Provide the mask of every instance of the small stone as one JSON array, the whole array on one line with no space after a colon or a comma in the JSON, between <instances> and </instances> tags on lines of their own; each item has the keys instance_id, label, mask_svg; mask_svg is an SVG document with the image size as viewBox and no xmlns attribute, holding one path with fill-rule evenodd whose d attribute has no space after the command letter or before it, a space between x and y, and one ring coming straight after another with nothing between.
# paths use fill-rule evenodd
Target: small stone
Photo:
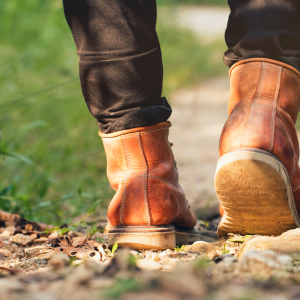
<instances>
[{"instance_id":1,"label":"small stone","mask_svg":"<svg viewBox=\"0 0 300 300\"><path fill-rule=\"evenodd\" d=\"M52 253L55 252L51 249L48 249L44 246L35 246L37 247L33 247L25 249L24 248L25 256L28 258L35 257L44 254Z\"/></svg>"},{"instance_id":2,"label":"small stone","mask_svg":"<svg viewBox=\"0 0 300 300\"><path fill-rule=\"evenodd\" d=\"M12 235L10 231L6 230L4 232L0 234L1 237L5 238L6 237L10 237Z\"/></svg>"},{"instance_id":3,"label":"small stone","mask_svg":"<svg viewBox=\"0 0 300 300\"><path fill-rule=\"evenodd\" d=\"M277 237L260 236L252 237L246 240L244 245L237 255L240 259L247 251L252 250L272 250L278 253L285 254L291 254L295 255L300 253L300 228L290 230Z\"/></svg>"},{"instance_id":4,"label":"small stone","mask_svg":"<svg viewBox=\"0 0 300 300\"><path fill-rule=\"evenodd\" d=\"M267 250L259 251L251 250L246 252L240 260L236 270L237 274L241 277L252 277L261 280L266 280L274 276L277 277L281 277L285 272L291 268L292 262L292 257L285 255L280 255L275 252L271 250Z\"/></svg>"},{"instance_id":5,"label":"small stone","mask_svg":"<svg viewBox=\"0 0 300 300\"><path fill-rule=\"evenodd\" d=\"M0 253L4 255L6 257L11 257L12 255L12 254L9 250L1 249L0 248Z\"/></svg>"},{"instance_id":6,"label":"small stone","mask_svg":"<svg viewBox=\"0 0 300 300\"><path fill-rule=\"evenodd\" d=\"M57 230L56 230L52 232L49 236L50 239L57 239L59 236L59 234Z\"/></svg>"},{"instance_id":7,"label":"small stone","mask_svg":"<svg viewBox=\"0 0 300 300\"><path fill-rule=\"evenodd\" d=\"M24 246L30 244L34 239L33 237L21 234L17 234L15 235L10 237L10 242L17 243L15 244L20 244Z\"/></svg>"},{"instance_id":8,"label":"small stone","mask_svg":"<svg viewBox=\"0 0 300 300\"><path fill-rule=\"evenodd\" d=\"M42 238L35 239L34 241L35 245L37 243L44 243L48 242L48 238L44 237L40 237Z\"/></svg>"},{"instance_id":9,"label":"small stone","mask_svg":"<svg viewBox=\"0 0 300 300\"><path fill-rule=\"evenodd\" d=\"M168 256L171 258L176 258L174 259L179 258L189 256L190 253L180 252L176 252L172 253Z\"/></svg>"},{"instance_id":10,"label":"small stone","mask_svg":"<svg viewBox=\"0 0 300 300\"><path fill-rule=\"evenodd\" d=\"M142 268L140 269L155 270L162 270L163 268L163 266L157 262L153 261L151 261L144 259L140 259L138 260L137 261L137 267Z\"/></svg>"},{"instance_id":11,"label":"small stone","mask_svg":"<svg viewBox=\"0 0 300 300\"><path fill-rule=\"evenodd\" d=\"M61 253L54 255L50 260L48 265L54 269L62 269L69 265L70 261L70 259L68 255L63 253Z\"/></svg>"},{"instance_id":12,"label":"small stone","mask_svg":"<svg viewBox=\"0 0 300 300\"><path fill-rule=\"evenodd\" d=\"M210 244L208 243L202 242L200 243L194 244L186 247L185 250L186 253L191 252L201 254L206 254L210 259L214 258L217 254L217 251L220 246L218 243L214 243Z\"/></svg>"},{"instance_id":13,"label":"small stone","mask_svg":"<svg viewBox=\"0 0 300 300\"><path fill-rule=\"evenodd\" d=\"M154 261L160 261L161 260L159 256L155 253L152 258Z\"/></svg>"}]
</instances>

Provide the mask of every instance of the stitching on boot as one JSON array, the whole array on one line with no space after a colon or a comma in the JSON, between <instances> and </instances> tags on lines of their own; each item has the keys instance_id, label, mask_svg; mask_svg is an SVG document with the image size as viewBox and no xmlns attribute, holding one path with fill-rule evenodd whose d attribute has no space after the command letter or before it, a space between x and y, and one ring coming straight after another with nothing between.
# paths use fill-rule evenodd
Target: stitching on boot
<instances>
[{"instance_id":1,"label":"stitching on boot","mask_svg":"<svg viewBox=\"0 0 300 300\"><path fill-rule=\"evenodd\" d=\"M149 134L159 131L167 129L168 128L162 128L158 129L146 132L141 132L140 134L142 135Z\"/></svg>"},{"instance_id":2,"label":"stitching on boot","mask_svg":"<svg viewBox=\"0 0 300 300\"><path fill-rule=\"evenodd\" d=\"M283 72L293 77L293 78L299 82L300 82L300 81L297 77L290 73L284 70L281 72Z\"/></svg>"},{"instance_id":3,"label":"stitching on boot","mask_svg":"<svg viewBox=\"0 0 300 300\"><path fill-rule=\"evenodd\" d=\"M262 86L263 80L264 82L265 70L265 64L263 61L262 66L261 75L259 86L257 91L257 95L256 96L251 103L251 104L256 102L255 101L259 98ZM244 131L242 139L240 146L243 147L244 145L245 140L247 132L249 125L253 110L253 106L251 106L250 111L248 115L247 123L245 128Z\"/></svg>"},{"instance_id":4,"label":"stitching on boot","mask_svg":"<svg viewBox=\"0 0 300 300\"><path fill-rule=\"evenodd\" d=\"M159 129L154 130L147 132L143 132L143 131L139 133L133 134L127 134L127 135L125 134L121 136L112 138L106 137L101 138L106 140L104 141L113 141L126 138L137 137L140 135L151 134L151 133L167 129L168 128L161 128Z\"/></svg>"},{"instance_id":5,"label":"stitching on boot","mask_svg":"<svg viewBox=\"0 0 300 300\"><path fill-rule=\"evenodd\" d=\"M279 68L275 68L278 69L277 82L276 88L273 100L273 108L271 120L270 140L269 150L267 151L271 152L273 149L274 144L275 126L275 121L276 111L274 111L275 108L276 110L279 91L281 76L281 72L282 68L281 67Z\"/></svg>"},{"instance_id":6,"label":"stitching on boot","mask_svg":"<svg viewBox=\"0 0 300 300\"><path fill-rule=\"evenodd\" d=\"M287 128L288 130L289 135L290 143L293 144L291 131L289 126L283 114L278 111L276 111L279 117L283 122ZM293 151L293 156L294 154L293 161L293 171L291 175L290 174L290 179L295 175L296 169L296 157L294 149Z\"/></svg>"},{"instance_id":7,"label":"stitching on boot","mask_svg":"<svg viewBox=\"0 0 300 300\"><path fill-rule=\"evenodd\" d=\"M174 191L176 195L176 197L178 208L178 216L181 208L179 200L179 196L177 188L172 185L172 184L167 182L161 178L157 176L146 175L147 178L150 178L159 180L163 182L167 185L171 187ZM133 176L129 176L129 178L142 178L145 176L143 175L131 175Z\"/></svg>"},{"instance_id":8,"label":"stitching on boot","mask_svg":"<svg viewBox=\"0 0 300 300\"><path fill-rule=\"evenodd\" d=\"M129 154L127 146L126 141L125 139L122 139L123 147L124 147L125 157L126 162L128 171L127 173L130 174L131 172L131 167Z\"/></svg>"},{"instance_id":9,"label":"stitching on boot","mask_svg":"<svg viewBox=\"0 0 300 300\"><path fill-rule=\"evenodd\" d=\"M128 178L127 175L124 180L124 183L123 192L121 206L121 211L120 220L122 226L124 224L123 215L125 203L126 191L126 186Z\"/></svg>"},{"instance_id":10,"label":"stitching on boot","mask_svg":"<svg viewBox=\"0 0 300 300\"><path fill-rule=\"evenodd\" d=\"M241 66L234 68L231 72L231 74L238 70L243 69L249 67L257 66L261 66L261 64L253 64L245 66ZM294 75L288 72L289 71L282 70L282 72L287 74L291 76L296 80L299 82L300 82L300 80ZM266 67L268 67L278 69L277 67L267 65Z\"/></svg>"},{"instance_id":11,"label":"stitching on boot","mask_svg":"<svg viewBox=\"0 0 300 300\"><path fill-rule=\"evenodd\" d=\"M288 131L288 136L290 140L291 144L292 142L292 136L290 128L283 114L276 109L267 105L262 104L258 103L253 103L251 104L246 104L239 107L238 107L232 111L232 114L240 109L245 108L243 107L255 106L259 106L267 108L272 110L276 112L281 120L285 125ZM295 175L297 162L296 163L296 159L295 152L294 153L294 157L293 161L294 165L293 167L293 171L292 175L289 175L291 179L294 175ZM299 182L300 184L300 181Z\"/></svg>"},{"instance_id":12,"label":"stitching on boot","mask_svg":"<svg viewBox=\"0 0 300 300\"><path fill-rule=\"evenodd\" d=\"M146 161L141 144L141 139L139 134L137 137L137 139L138 145L141 156L143 168L143 177L142 175L143 181L143 188L144 196L145 212L147 224L148 225L150 226L151 224L149 213L148 201L147 196L147 168Z\"/></svg>"},{"instance_id":13,"label":"stitching on boot","mask_svg":"<svg viewBox=\"0 0 300 300\"><path fill-rule=\"evenodd\" d=\"M250 64L252 65L241 66L237 67L232 70L231 74L236 71L242 69L249 67L258 66L259 66L260 68L261 64Z\"/></svg>"},{"instance_id":14,"label":"stitching on boot","mask_svg":"<svg viewBox=\"0 0 300 300\"><path fill-rule=\"evenodd\" d=\"M294 185L292 187L293 192L297 192L295 191L299 190L300 186L300 181L299 181Z\"/></svg>"},{"instance_id":15,"label":"stitching on boot","mask_svg":"<svg viewBox=\"0 0 300 300\"><path fill-rule=\"evenodd\" d=\"M294 161L293 159L294 163L293 172L291 176L289 177L291 178L295 175L296 169L296 165L297 161L296 160L296 156L294 152Z\"/></svg>"},{"instance_id":16,"label":"stitching on boot","mask_svg":"<svg viewBox=\"0 0 300 300\"><path fill-rule=\"evenodd\" d=\"M128 150L125 139L122 139L122 143L125 154L125 158L127 167L127 173L125 177L124 182L123 192L121 204L121 210L120 221L122 226L124 224L124 220L123 218L124 214L124 210L126 197L126 185L128 178L128 173L129 175L131 171L130 160Z\"/></svg>"},{"instance_id":17,"label":"stitching on boot","mask_svg":"<svg viewBox=\"0 0 300 300\"><path fill-rule=\"evenodd\" d=\"M137 134L133 134L123 135L118 137L110 138L103 137L102 139L105 139L106 143L108 141L114 141L116 140L128 138L135 137L139 136L138 132Z\"/></svg>"}]
</instances>

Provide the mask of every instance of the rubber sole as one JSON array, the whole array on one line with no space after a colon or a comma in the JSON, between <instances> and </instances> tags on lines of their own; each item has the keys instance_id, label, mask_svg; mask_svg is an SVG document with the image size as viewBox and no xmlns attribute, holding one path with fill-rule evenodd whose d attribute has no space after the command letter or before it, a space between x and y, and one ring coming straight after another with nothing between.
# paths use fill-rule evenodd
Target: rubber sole
<instances>
[{"instance_id":1,"label":"rubber sole","mask_svg":"<svg viewBox=\"0 0 300 300\"><path fill-rule=\"evenodd\" d=\"M300 223L299 217L295 206L292 189L288 173L285 167L276 157L265 151L256 149L248 148L226 154L219 159L215 176L215 189L224 211L217 233L219 238L220 237L229 233L270 235L279 235L285 231L299 227Z\"/></svg>"},{"instance_id":2,"label":"rubber sole","mask_svg":"<svg viewBox=\"0 0 300 300\"><path fill-rule=\"evenodd\" d=\"M141 250L157 250L174 249L176 246L176 244L185 243L190 243L199 240L200 236L199 232L195 230L187 230L189 231L175 229L174 225L166 225L162 226L114 226L108 230L108 245L110 249L116 242L119 247L128 247L132 249Z\"/></svg>"}]
</instances>

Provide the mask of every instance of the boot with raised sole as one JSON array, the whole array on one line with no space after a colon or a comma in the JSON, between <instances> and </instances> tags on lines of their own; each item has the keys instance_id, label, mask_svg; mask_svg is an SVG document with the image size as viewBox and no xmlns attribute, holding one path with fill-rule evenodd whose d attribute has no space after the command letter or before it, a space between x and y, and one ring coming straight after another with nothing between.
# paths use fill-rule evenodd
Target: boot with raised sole
<instances>
[{"instance_id":1,"label":"boot with raised sole","mask_svg":"<svg viewBox=\"0 0 300 300\"><path fill-rule=\"evenodd\" d=\"M228 109L229 117L222 131L220 141L220 155L215 176L215 188L222 207L219 209L223 215L217 232L219 237L229 233L271 235L279 235L286 231L300 226L299 214L300 210L300 171L298 163L299 157L299 145L295 125L300 107L300 73L292 67L283 63L273 60L256 58L238 62L230 69L231 89Z\"/></svg>"},{"instance_id":2,"label":"boot with raised sole","mask_svg":"<svg viewBox=\"0 0 300 300\"><path fill-rule=\"evenodd\" d=\"M163 122L153 126L131 129L108 134L98 133L102 138L107 158L107 173L109 181L116 193L109 206L108 211L109 228L108 226L109 248L116 243L120 246L125 246L135 249L169 249L174 248L176 244L193 242L199 240L199 232L193 228L197 222L196 217L192 211L183 191L178 182L178 173L172 151L168 139L171 122Z\"/></svg>"}]
</instances>

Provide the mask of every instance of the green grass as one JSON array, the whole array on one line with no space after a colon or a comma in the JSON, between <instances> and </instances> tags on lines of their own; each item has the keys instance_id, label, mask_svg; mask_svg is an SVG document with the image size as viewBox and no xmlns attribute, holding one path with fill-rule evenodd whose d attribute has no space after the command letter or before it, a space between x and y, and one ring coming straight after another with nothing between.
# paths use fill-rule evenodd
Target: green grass
<instances>
[{"instance_id":1,"label":"green grass","mask_svg":"<svg viewBox=\"0 0 300 300\"><path fill-rule=\"evenodd\" d=\"M106 178L106 161L101 140L97 135L96 121L90 116L82 96L78 76L78 60L72 36L64 18L61 0L35 1L1 0L0 5L0 34L1 38L0 51L0 133L0 209L18 213L33 220L57 224L69 222L76 216L86 212L92 203L98 199L103 199L104 208L113 194ZM167 94L175 88L195 84L205 77L219 74L226 70L222 63L222 56L225 46L223 42L203 45L188 31L178 29L166 21L158 24L158 32L162 46L165 70L164 93Z\"/></svg>"}]
</instances>

